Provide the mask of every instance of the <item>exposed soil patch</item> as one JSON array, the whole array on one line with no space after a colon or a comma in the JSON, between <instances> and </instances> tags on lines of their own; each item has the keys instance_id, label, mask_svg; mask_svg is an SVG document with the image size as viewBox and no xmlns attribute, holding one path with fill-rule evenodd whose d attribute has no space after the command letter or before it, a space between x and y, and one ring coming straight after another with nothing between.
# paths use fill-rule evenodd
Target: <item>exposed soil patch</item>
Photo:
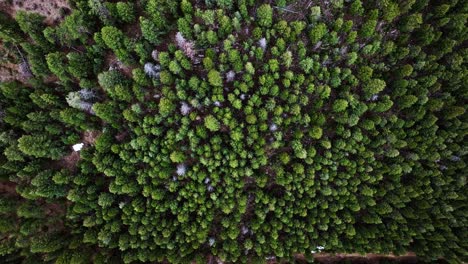
<instances>
[{"instance_id":1,"label":"exposed soil patch","mask_svg":"<svg viewBox=\"0 0 468 264\"><path fill-rule=\"evenodd\" d=\"M0 182L0 192L1 196L16 196L16 184L12 182Z\"/></svg>"},{"instance_id":2,"label":"exposed soil patch","mask_svg":"<svg viewBox=\"0 0 468 264\"><path fill-rule=\"evenodd\" d=\"M124 29L124 31L126 34L128 36L132 38L138 38L142 36L141 31L139 23L133 23L131 24L127 24Z\"/></svg>"},{"instance_id":3,"label":"exposed soil patch","mask_svg":"<svg viewBox=\"0 0 468 264\"><path fill-rule=\"evenodd\" d=\"M65 15L70 13L70 8L66 0L0 0L0 10L5 12L14 18L18 11L24 11L38 13L45 17L44 22L49 25L52 25L57 23L65 17ZM14 60L10 57L14 54L9 54L9 51L3 47L3 44L0 40L0 82L18 80L25 83L30 76L24 70L21 65L15 64Z\"/></svg>"},{"instance_id":4,"label":"exposed soil patch","mask_svg":"<svg viewBox=\"0 0 468 264\"><path fill-rule=\"evenodd\" d=\"M0 3L0 11L6 12L7 13L11 15L13 11L13 6L10 2L12 1L10 0L2 0Z\"/></svg>"},{"instance_id":5,"label":"exposed soil patch","mask_svg":"<svg viewBox=\"0 0 468 264\"><path fill-rule=\"evenodd\" d=\"M293 2L284 8L280 7L275 7L281 14L282 12L281 17L286 21L292 21L304 19L309 12L309 8L313 5L314 1L310 0L300 0Z\"/></svg>"},{"instance_id":6,"label":"exposed soil patch","mask_svg":"<svg viewBox=\"0 0 468 264\"><path fill-rule=\"evenodd\" d=\"M60 81L58 77L54 75L50 75L46 77L43 80L44 82L49 84L54 83L58 83Z\"/></svg>"},{"instance_id":7,"label":"exposed soil patch","mask_svg":"<svg viewBox=\"0 0 468 264\"><path fill-rule=\"evenodd\" d=\"M23 11L34 12L41 14L45 17L45 23L50 25L56 23L62 19L70 10L67 0L15 0L7 1L3 2L1 5L0 3L0 9L1 9L9 13L13 16L19 11Z\"/></svg>"},{"instance_id":8,"label":"exposed soil patch","mask_svg":"<svg viewBox=\"0 0 468 264\"><path fill-rule=\"evenodd\" d=\"M45 205L44 203L45 211L46 215L53 216L60 216L65 214L66 212L64 206L56 203L46 203Z\"/></svg>"},{"instance_id":9,"label":"exposed soil patch","mask_svg":"<svg viewBox=\"0 0 468 264\"><path fill-rule=\"evenodd\" d=\"M120 133L115 136L116 140L120 142L123 142L129 134L129 132L128 131L124 131Z\"/></svg>"},{"instance_id":10,"label":"exposed soil patch","mask_svg":"<svg viewBox=\"0 0 468 264\"><path fill-rule=\"evenodd\" d=\"M18 65L14 63L16 59L15 55L11 50L4 47L2 42L0 40L0 81L5 82L5 81L9 81L20 78L21 77L19 73L19 67Z\"/></svg>"},{"instance_id":11,"label":"exposed soil patch","mask_svg":"<svg viewBox=\"0 0 468 264\"><path fill-rule=\"evenodd\" d=\"M5 63L1 65L0 70L0 81L3 82L11 81L17 79L18 75L17 65L15 64L9 63Z\"/></svg>"},{"instance_id":12,"label":"exposed soil patch","mask_svg":"<svg viewBox=\"0 0 468 264\"><path fill-rule=\"evenodd\" d=\"M77 164L80 159L80 156L79 151L73 151L69 153L69 154L65 156L60 160L55 163L59 168L65 168L73 172L77 169ZM93 130L91 131L85 131L82 135L82 143L86 145L94 145L97 138L101 133L102 132L98 131Z\"/></svg>"},{"instance_id":13,"label":"exposed soil patch","mask_svg":"<svg viewBox=\"0 0 468 264\"><path fill-rule=\"evenodd\" d=\"M0 81L6 82L16 80L26 84L33 75L31 71L30 66L27 60L23 59L20 63L16 64L13 59L9 60L0 60ZM0 51L2 48L2 44L0 41Z\"/></svg>"},{"instance_id":14,"label":"exposed soil patch","mask_svg":"<svg viewBox=\"0 0 468 264\"><path fill-rule=\"evenodd\" d=\"M133 75L132 72L135 67L128 66L121 62L113 53L109 53L105 58L105 66L106 64L109 68L109 70L118 70L126 76L130 78L132 78Z\"/></svg>"},{"instance_id":15,"label":"exposed soil patch","mask_svg":"<svg viewBox=\"0 0 468 264\"><path fill-rule=\"evenodd\" d=\"M94 145L95 142L97 138L101 133L100 131L85 131L83 134L83 143L87 144L88 145Z\"/></svg>"},{"instance_id":16,"label":"exposed soil patch","mask_svg":"<svg viewBox=\"0 0 468 264\"><path fill-rule=\"evenodd\" d=\"M77 164L80 158L79 152L72 151L69 155L68 155L58 162L60 166L68 169L71 171L72 171L76 170Z\"/></svg>"},{"instance_id":17,"label":"exposed soil patch","mask_svg":"<svg viewBox=\"0 0 468 264\"><path fill-rule=\"evenodd\" d=\"M379 254L371 254L361 255L356 253L350 254L338 254L320 253L314 254L315 261L321 263L325 264L340 263L355 263L372 264L385 263L385 261L389 261L401 263L418 263L418 260L415 254L411 252L401 256L396 256L392 254L387 255ZM306 259L301 253L296 256L296 263L307 263Z\"/></svg>"}]
</instances>

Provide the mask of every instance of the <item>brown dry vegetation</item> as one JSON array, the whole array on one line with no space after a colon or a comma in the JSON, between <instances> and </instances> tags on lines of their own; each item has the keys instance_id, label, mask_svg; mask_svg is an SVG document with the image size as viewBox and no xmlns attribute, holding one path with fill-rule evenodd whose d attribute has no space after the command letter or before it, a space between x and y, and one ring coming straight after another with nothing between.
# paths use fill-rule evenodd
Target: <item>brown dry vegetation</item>
<instances>
[{"instance_id":1,"label":"brown dry vegetation","mask_svg":"<svg viewBox=\"0 0 468 264\"><path fill-rule=\"evenodd\" d=\"M6 12L14 18L18 11L23 11L39 13L45 17L44 23L51 25L56 23L62 19L70 10L67 0L0 0L0 11ZM0 40L0 81L4 81L19 80L25 82L27 78L20 73L19 65L15 63L8 51L3 46L3 44Z\"/></svg>"},{"instance_id":2,"label":"brown dry vegetation","mask_svg":"<svg viewBox=\"0 0 468 264\"><path fill-rule=\"evenodd\" d=\"M73 151L68 155L64 157L58 162L60 167L66 168L71 171L75 171L76 170L76 166L80 158L79 152L77 152Z\"/></svg>"},{"instance_id":3,"label":"brown dry vegetation","mask_svg":"<svg viewBox=\"0 0 468 264\"><path fill-rule=\"evenodd\" d=\"M10 50L4 48L2 43L0 40L0 81L8 81L16 79L18 79L19 76L18 71L19 73L18 65L12 62L16 61L15 60L14 56Z\"/></svg>"},{"instance_id":4,"label":"brown dry vegetation","mask_svg":"<svg viewBox=\"0 0 468 264\"><path fill-rule=\"evenodd\" d=\"M132 77L132 71L135 67L128 66L123 64L116 56L115 54L110 53L106 56L105 61L105 65L108 66L109 70L112 69L117 69L126 76L130 78Z\"/></svg>"},{"instance_id":5,"label":"brown dry vegetation","mask_svg":"<svg viewBox=\"0 0 468 264\"><path fill-rule=\"evenodd\" d=\"M400 256L396 256L392 254L388 255L378 254L368 254L364 255L356 254L337 254L319 253L314 255L315 262L324 263L322 264L341 263L346 262L350 263L377 264L386 261L401 263L418 263L417 256L413 253L408 253L404 255ZM297 262L302 263L307 263L303 256L297 256Z\"/></svg>"},{"instance_id":6,"label":"brown dry vegetation","mask_svg":"<svg viewBox=\"0 0 468 264\"><path fill-rule=\"evenodd\" d=\"M67 155L57 162L56 166L60 167L61 168L65 168L71 171L75 171L77 167L77 163L79 162L80 158L80 153L76 151L72 151ZM94 145L96 138L102 133L99 131L87 131L83 133L82 137L82 141L85 145Z\"/></svg>"},{"instance_id":7,"label":"brown dry vegetation","mask_svg":"<svg viewBox=\"0 0 468 264\"><path fill-rule=\"evenodd\" d=\"M282 11L281 18L287 21L293 21L299 19L304 19L306 16L310 7L313 5L314 1L310 0L299 0L297 1L291 2L289 5L283 8L279 7L275 7L280 11Z\"/></svg>"},{"instance_id":8,"label":"brown dry vegetation","mask_svg":"<svg viewBox=\"0 0 468 264\"><path fill-rule=\"evenodd\" d=\"M66 0L6 0L2 0L2 3L0 3L0 9L5 11L9 13L13 16L19 11L26 11L39 13L45 17L45 22L48 24L53 24L63 18L63 17L70 8Z\"/></svg>"},{"instance_id":9,"label":"brown dry vegetation","mask_svg":"<svg viewBox=\"0 0 468 264\"><path fill-rule=\"evenodd\" d=\"M87 144L88 145L94 145L95 142L97 138L101 133L100 131L96 131L92 130L94 131L88 131L84 132L82 137L83 139L83 143Z\"/></svg>"},{"instance_id":10,"label":"brown dry vegetation","mask_svg":"<svg viewBox=\"0 0 468 264\"><path fill-rule=\"evenodd\" d=\"M18 66L15 64L8 62L0 62L2 63L0 67L0 81L4 82L5 81L10 81L18 78ZM1 47L1 42L0 44L0 49Z\"/></svg>"},{"instance_id":11,"label":"brown dry vegetation","mask_svg":"<svg viewBox=\"0 0 468 264\"><path fill-rule=\"evenodd\" d=\"M394 263L409 264L414 264L419 263L417 258L414 253L411 252L404 255L398 256L391 254L387 255L381 254L368 254L362 255L354 253L352 254L341 254L319 253L314 254L314 260L316 263L327 264L343 263L364 264ZM295 258L293 263L300 264L304 264L309 263L302 254L297 254ZM209 255L206 260L206 263L210 264L223 263L219 258ZM278 261L273 257L268 259L267 259L265 263L270 264L288 264L291 262L283 261ZM193 261L192 264L196 264Z\"/></svg>"}]
</instances>

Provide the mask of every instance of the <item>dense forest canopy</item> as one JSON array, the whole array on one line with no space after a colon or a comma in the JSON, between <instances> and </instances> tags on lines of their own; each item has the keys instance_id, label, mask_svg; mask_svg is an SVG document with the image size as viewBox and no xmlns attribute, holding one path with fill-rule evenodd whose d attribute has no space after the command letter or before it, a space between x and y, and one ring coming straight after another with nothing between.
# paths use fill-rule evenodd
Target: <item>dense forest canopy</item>
<instances>
[{"instance_id":1,"label":"dense forest canopy","mask_svg":"<svg viewBox=\"0 0 468 264\"><path fill-rule=\"evenodd\" d=\"M18 64L17 80L0 82L0 257L3 263L149 263L167 261L171 263L208 263L208 259L234 263L263 263L271 259L290 261L299 253L312 262L314 253L415 253L422 261L446 260L454 263L468 261L467 156L467 37L468 2L460 0L270 0L143 0L137 1L69 0L70 9L62 9L63 20L48 25L42 15L32 12L0 13L1 62Z\"/></svg>"}]
</instances>

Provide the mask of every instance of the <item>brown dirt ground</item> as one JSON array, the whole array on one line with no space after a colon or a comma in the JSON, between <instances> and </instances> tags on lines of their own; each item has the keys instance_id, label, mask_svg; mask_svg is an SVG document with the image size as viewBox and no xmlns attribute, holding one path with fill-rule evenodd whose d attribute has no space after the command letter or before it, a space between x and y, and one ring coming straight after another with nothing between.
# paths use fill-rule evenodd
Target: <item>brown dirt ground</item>
<instances>
[{"instance_id":1,"label":"brown dirt ground","mask_svg":"<svg viewBox=\"0 0 468 264\"><path fill-rule=\"evenodd\" d=\"M1 196L7 196L16 195L16 184L12 182L0 182L0 192Z\"/></svg>"},{"instance_id":2,"label":"brown dirt ground","mask_svg":"<svg viewBox=\"0 0 468 264\"><path fill-rule=\"evenodd\" d=\"M393 261L401 263L416 263L418 262L417 258L415 254L411 252L401 256L376 254L368 254L364 255L356 254L334 254L322 253L314 254L314 259L318 262L324 264L341 263L345 262L354 263L377 264L383 262L381 261L388 260ZM301 255L297 255L296 259L305 261L304 257Z\"/></svg>"},{"instance_id":3,"label":"brown dirt ground","mask_svg":"<svg viewBox=\"0 0 468 264\"><path fill-rule=\"evenodd\" d=\"M13 80L18 76L17 72L18 72L16 64L8 63L4 63L6 64L2 64L0 68L0 82L12 81Z\"/></svg>"},{"instance_id":4,"label":"brown dirt ground","mask_svg":"<svg viewBox=\"0 0 468 264\"><path fill-rule=\"evenodd\" d=\"M67 0L0 0L0 10L10 14L13 18L18 11L25 11L39 13L45 17L45 23L51 25L59 22L63 17L65 12L70 10ZM2 60L0 57L0 81L9 81L17 79L24 82L26 80L19 73L18 65L13 63L9 60ZM3 50L3 45L0 40L0 53L3 56L8 56L7 51Z\"/></svg>"},{"instance_id":5,"label":"brown dirt ground","mask_svg":"<svg viewBox=\"0 0 468 264\"><path fill-rule=\"evenodd\" d=\"M282 11L281 14L282 19L286 20L287 21L293 21L299 19L304 19L308 13L309 12L309 8L314 5L314 1L310 0L300 0L292 2L287 6L282 8L277 7L277 10Z\"/></svg>"},{"instance_id":6,"label":"brown dirt ground","mask_svg":"<svg viewBox=\"0 0 468 264\"><path fill-rule=\"evenodd\" d=\"M83 142L88 145L94 145L96 138L102 133L99 131L85 131L83 134L82 139L83 137Z\"/></svg>"},{"instance_id":7,"label":"brown dirt ground","mask_svg":"<svg viewBox=\"0 0 468 264\"><path fill-rule=\"evenodd\" d=\"M57 161L55 165L61 168L65 168L71 171L75 171L77 167L77 164L80 159L80 153L75 151L71 151L68 155L64 156L61 160ZM102 133L98 131L87 131L82 134L82 142L86 145L94 145L95 142L97 137Z\"/></svg>"},{"instance_id":8,"label":"brown dirt ground","mask_svg":"<svg viewBox=\"0 0 468 264\"><path fill-rule=\"evenodd\" d=\"M0 4L0 8L5 10L14 16L20 10L38 13L46 17L45 22L48 24L53 24L60 20L63 16L60 11L61 9L70 10L67 0L10 0L12 4L8 4L9 1L2 0L3 3Z\"/></svg>"},{"instance_id":9,"label":"brown dirt ground","mask_svg":"<svg viewBox=\"0 0 468 264\"><path fill-rule=\"evenodd\" d=\"M8 50L3 47L3 44L0 40L0 81L9 81L14 80L18 75L19 77L18 71L19 73L18 65L12 62L15 60L14 56L11 51Z\"/></svg>"},{"instance_id":10,"label":"brown dirt ground","mask_svg":"<svg viewBox=\"0 0 468 264\"><path fill-rule=\"evenodd\" d=\"M66 168L71 171L75 171L76 169L76 165L78 162L80 158L80 156L79 152L76 152L74 151L72 152L66 156L65 156L59 161L58 162L60 166Z\"/></svg>"},{"instance_id":11,"label":"brown dirt ground","mask_svg":"<svg viewBox=\"0 0 468 264\"><path fill-rule=\"evenodd\" d=\"M133 75L132 72L135 67L125 65L125 64L120 61L119 60L114 53L110 53L106 55L105 61L105 65L110 68L111 67L118 70L126 76L130 78L132 78Z\"/></svg>"},{"instance_id":12,"label":"brown dirt ground","mask_svg":"<svg viewBox=\"0 0 468 264\"><path fill-rule=\"evenodd\" d=\"M347 263L354 264L378 264L384 261L391 261L396 263L407 264L414 264L418 263L418 259L413 253L409 253L405 255L399 256L390 255L368 254L364 255L354 254L338 254L318 253L314 255L314 259L316 263L327 264ZM294 263L299 264L304 264L309 263L302 254L296 255ZM279 262L273 258L265 262L268 264L289 264L289 262Z\"/></svg>"},{"instance_id":13,"label":"brown dirt ground","mask_svg":"<svg viewBox=\"0 0 468 264\"><path fill-rule=\"evenodd\" d=\"M363 255L352 253L354 254L340 254L318 253L314 254L314 258L315 262L323 264L336 264L340 263L361 264L374 264L385 263L385 261L391 261L395 263L406 264L414 264L419 263L417 258L415 254L411 252L401 256L396 256L391 254L387 255L379 254L369 254ZM293 263L300 264L304 264L309 263L302 254L297 254ZM211 264L224 263L216 257L211 255L207 256L206 263ZM288 264L291 262L282 261L280 262L273 258L265 261L265 263L270 264ZM195 262L191 262L191 264L196 264Z\"/></svg>"}]
</instances>

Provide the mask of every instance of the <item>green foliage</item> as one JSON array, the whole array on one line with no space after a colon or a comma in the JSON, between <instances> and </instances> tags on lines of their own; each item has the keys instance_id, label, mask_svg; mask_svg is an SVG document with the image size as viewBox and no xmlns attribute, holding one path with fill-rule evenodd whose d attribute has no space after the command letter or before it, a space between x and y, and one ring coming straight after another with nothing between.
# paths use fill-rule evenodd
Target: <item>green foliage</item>
<instances>
[{"instance_id":1,"label":"green foliage","mask_svg":"<svg viewBox=\"0 0 468 264\"><path fill-rule=\"evenodd\" d=\"M204 120L205 127L211 131L218 131L220 128L220 124L218 120L214 117L211 115L209 115L205 117Z\"/></svg>"},{"instance_id":2,"label":"green foliage","mask_svg":"<svg viewBox=\"0 0 468 264\"><path fill-rule=\"evenodd\" d=\"M321 15L321 10L320 6L314 6L310 8L310 17L312 21L316 21L320 19Z\"/></svg>"},{"instance_id":3,"label":"green foliage","mask_svg":"<svg viewBox=\"0 0 468 264\"><path fill-rule=\"evenodd\" d=\"M130 43L129 39L125 36L123 32L117 28L112 26L104 26L101 30L102 39L107 47L113 50L118 58L122 61L127 63L131 61L131 57L129 53Z\"/></svg>"},{"instance_id":4,"label":"green foliage","mask_svg":"<svg viewBox=\"0 0 468 264\"><path fill-rule=\"evenodd\" d=\"M134 22L136 18L135 14L134 5L133 3L129 2L118 2L116 5L117 12L119 17L121 21L128 23Z\"/></svg>"},{"instance_id":5,"label":"green foliage","mask_svg":"<svg viewBox=\"0 0 468 264\"><path fill-rule=\"evenodd\" d=\"M47 64L51 72L57 76L60 80L65 81L69 79L66 70L66 58L64 54L59 52L54 52L56 53L49 53L46 57Z\"/></svg>"},{"instance_id":6,"label":"green foliage","mask_svg":"<svg viewBox=\"0 0 468 264\"><path fill-rule=\"evenodd\" d=\"M63 17L47 26L43 16L17 11L15 21L0 12L1 66L2 79L17 71L20 82L0 82L0 259L6 263L204 263L210 260L231 263L261 263L274 256L277 262L294 262L294 254L304 254L308 261L314 261L312 251L387 254L415 253L421 262L447 261L451 263L466 262L466 127L466 1L390 0L271 1L233 0L178 1L156 0L129 1L71 0L70 11L63 9Z\"/></svg>"},{"instance_id":7,"label":"green foliage","mask_svg":"<svg viewBox=\"0 0 468 264\"><path fill-rule=\"evenodd\" d=\"M93 66L92 61L88 58L84 56L83 56L77 52L71 52L67 54L68 66L67 71L73 76L77 78L85 78L91 76L93 72Z\"/></svg>"},{"instance_id":8,"label":"green foliage","mask_svg":"<svg viewBox=\"0 0 468 264\"><path fill-rule=\"evenodd\" d=\"M350 13L353 15L362 15L364 11L363 5L361 0L354 0L351 5L350 8Z\"/></svg>"},{"instance_id":9,"label":"green foliage","mask_svg":"<svg viewBox=\"0 0 468 264\"><path fill-rule=\"evenodd\" d=\"M348 106L348 102L346 100L342 99L338 99L334 102L333 107L333 111L336 112L341 112L345 110Z\"/></svg>"},{"instance_id":10,"label":"green foliage","mask_svg":"<svg viewBox=\"0 0 468 264\"><path fill-rule=\"evenodd\" d=\"M358 76L360 80L366 83L370 81L373 74L373 69L371 67L367 66L364 66L359 69Z\"/></svg>"},{"instance_id":11,"label":"green foliage","mask_svg":"<svg viewBox=\"0 0 468 264\"><path fill-rule=\"evenodd\" d=\"M453 106L449 108L448 107L446 114L446 118L448 119L452 119L458 116L460 116L464 114L466 110L463 107L459 106Z\"/></svg>"},{"instance_id":12,"label":"green foliage","mask_svg":"<svg viewBox=\"0 0 468 264\"><path fill-rule=\"evenodd\" d=\"M45 27L43 23L44 17L38 14L34 13L29 13L24 11L20 11L16 13L15 18L21 30L26 34L40 47L45 50L49 50L50 45L43 35L43 31Z\"/></svg>"},{"instance_id":13,"label":"green foliage","mask_svg":"<svg viewBox=\"0 0 468 264\"><path fill-rule=\"evenodd\" d=\"M50 253L56 251L62 247L63 240L61 241L59 234L46 234L48 235L35 237L31 240L31 252L34 253Z\"/></svg>"},{"instance_id":14,"label":"green foliage","mask_svg":"<svg viewBox=\"0 0 468 264\"><path fill-rule=\"evenodd\" d=\"M43 31L44 35L48 40L49 42L54 43L58 42L64 45L70 46L76 43L84 44L89 37L90 29L92 28L92 24L88 17L82 12L78 10L75 10L68 16L55 28L48 27Z\"/></svg>"},{"instance_id":15,"label":"green foliage","mask_svg":"<svg viewBox=\"0 0 468 264\"><path fill-rule=\"evenodd\" d=\"M325 35L327 32L327 28L325 24L321 23L319 23L312 28L309 33L309 37L310 41L314 44L321 40Z\"/></svg>"},{"instance_id":16,"label":"green foliage","mask_svg":"<svg viewBox=\"0 0 468 264\"><path fill-rule=\"evenodd\" d=\"M24 154L35 157L40 158L50 158L54 160L60 159L64 153L64 148L60 146L60 142L54 142L43 135L25 135L18 139L18 147Z\"/></svg>"},{"instance_id":17,"label":"green foliage","mask_svg":"<svg viewBox=\"0 0 468 264\"><path fill-rule=\"evenodd\" d=\"M181 163L181 162L185 161L186 158L183 152L177 151L175 151L171 153L170 158L172 162L177 163Z\"/></svg>"},{"instance_id":18,"label":"green foliage","mask_svg":"<svg viewBox=\"0 0 468 264\"><path fill-rule=\"evenodd\" d=\"M159 102L159 112L162 116L166 116L168 115L175 110L175 106L171 100L167 98L162 98Z\"/></svg>"},{"instance_id":19,"label":"green foliage","mask_svg":"<svg viewBox=\"0 0 468 264\"><path fill-rule=\"evenodd\" d=\"M182 10L184 14L192 14L193 12L193 7L189 0L182 0L180 6L181 4L181 10Z\"/></svg>"},{"instance_id":20,"label":"green foliage","mask_svg":"<svg viewBox=\"0 0 468 264\"><path fill-rule=\"evenodd\" d=\"M114 102L110 102L108 103L98 103L94 104L92 108L96 115L106 122L111 123L114 127L117 124L120 117L118 111L117 106Z\"/></svg>"},{"instance_id":21,"label":"green foliage","mask_svg":"<svg viewBox=\"0 0 468 264\"><path fill-rule=\"evenodd\" d=\"M266 4L262 4L257 10L257 22L259 26L268 28L271 27L273 20L273 9L270 5Z\"/></svg>"},{"instance_id":22,"label":"green foliage","mask_svg":"<svg viewBox=\"0 0 468 264\"><path fill-rule=\"evenodd\" d=\"M422 20L422 14L418 13L405 17L401 22L402 26L400 27L402 31L407 32L413 31L414 29L418 28L423 21Z\"/></svg>"},{"instance_id":23,"label":"green foliage","mask_svg":"<svg viewBox=\"0 0 468 264\"><path fill-rule=\"evenodd\" d=\"M365 95L368 96L379 93L385 89L386 85L385 81L384 81L380 79L370 79L368 83L364 84L363 88L362 88Z\"/></svg>"},{"instance_id":24,"label":"green foliage","mask_svg":"<svg viewBox=\"0 0 468 264\"><path fill-rule=\"evenodd\" d=\"M103 87L103 89L108 90L110 90L115 86L124 82L124 78L122 74L118 71L114 70L109 71L103 72L98 75L98 79L99 85Z\"/></svg>"},{"instance_id":25,"label":"green foliage","mask_svg":"<svg viewBox=\"0 0 468 264\"><path fill-rule=\"evenodd\" d=\"M394 1L390 0L385 0L387 1L382 1L383 7L384 7L383 12L383 19L388 22L392 22L394 19L400 15L400 10L398 5L399 4Z\"/></svg>"},{"instance_id":26,"label":"green foliage","mask_svg":"<svg viewBox=\"0 0 468 264\"><path fill-rule=\"evenodd\" d=\"M377 26L377 20L367 20L362 26L360 32L359 30L359 35L365 38L371 37L374 34L376 26Z\"/></svg>"},{"instance_id":27,"label":"green foliage","mask_svg":"<svg viewBox=\"0 0 468 264\"><path fill-rule=\"evenodd\" d=\"M0 39L6 42L12 42L17 43L21 41L23 37L21 33L19 31L19 26L17 22L11 18L8 14L3 12L4 11L0 11Z\"/></svg>"},{"instance_id":28,"label":"green foliage","mask_svg":"<svg viewBox=\"0 0 468 264\"><path fill-rule=\"evenodd\" d=\"M210 70L208 73L208 79L209 83L213 86L222 86L223 84L221 76L219 72L215 70Z\"/></svg>"},{"instance_id":29,"label":"green foliage","mask_svg":"<svg viewBox=\"0 0 468 264\"><path fill-rule=\"evenodd\" d=\"M139 20L142 33L143 37L151 43L154 44L158 44L160 43L160 39L159 37L160 33L158 32L158 28L156 24L152 21L143 17L140 17Z\"/></svg>"}]
</instances>

